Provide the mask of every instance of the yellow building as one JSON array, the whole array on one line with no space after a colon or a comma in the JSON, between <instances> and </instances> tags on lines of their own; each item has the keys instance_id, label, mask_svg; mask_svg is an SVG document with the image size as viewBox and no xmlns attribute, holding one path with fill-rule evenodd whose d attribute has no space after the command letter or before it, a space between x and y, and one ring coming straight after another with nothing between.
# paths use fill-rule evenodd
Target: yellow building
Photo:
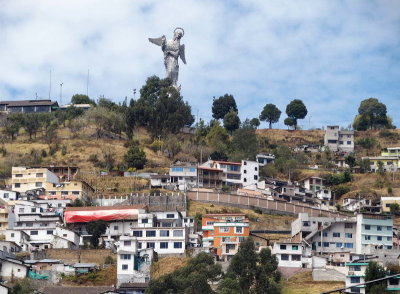
<instances>
[{"instance_id":1,"label":"yellow building","mask_svg":"<svg viewBox=\"0 0 400 294\"><path fill-rule=\"evenodd\" d=\"M8 207L7 202L2 199L0 199L0 231L4 231L4 230L8 229Z\"/></svg>"},{"instance_id":2,"label":"yellow building","mask_svg":"<svg viewBox=\"0 0 400 294\"><path fill-rule=\"evenodd\" d=\"M381 151L381 155L380 156L370 157L364 157L361 159L369 159L371 163L370 167L372 171L376 172L378 170L379 166L379 162L382 162L382 166L384 171L397 171L400 167L400 147L393 147L389 148L386 148Z\"/></svg>"},{"instance_id":3,"label":"yellow building","mask_svg":"<svg viewBox=\"0 0 400 294\"><path fill-rule=\"evenodd\" d=\"M392 204L396 204L400 205L400 197L381 197L381 203L382 211L385 212L390 212L390 205Z\"/></svg>"},{"instance_id":4,"label":"yellow building","mask_svg":"<svg viewBox=\"0 0 400 294\"><path fill-rule=\"evenodd\" d=\"M61 182L56 184L52 183L45 183L44 187L45 189L45 194L38 197L44 199L69 199L74 200L77 198L85 198L93 196L94 190L87 182L83 181L71 181L69 182Z\"/></svg>"}]
</instances>

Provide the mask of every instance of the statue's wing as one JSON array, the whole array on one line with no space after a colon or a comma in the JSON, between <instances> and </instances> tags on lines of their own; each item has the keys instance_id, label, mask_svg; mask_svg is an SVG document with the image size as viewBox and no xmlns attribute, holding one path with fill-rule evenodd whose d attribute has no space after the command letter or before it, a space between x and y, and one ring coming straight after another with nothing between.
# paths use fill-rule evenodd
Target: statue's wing
<instances>
[{"instance_id":1,"label":"statue's wing","mask_svg":"<svg viewBox=\"0 0 400 294\"><path fill-rule=\"evenodd\" d=\"M180 48L179 53L180 57L184 64L186 64L185 53L185 45L183 44L179 46L181 47Z\"/></svg>"},{"instance_id":2,"label":"statue's wing","mask_svg":"<svg viewBox=\"0 0 400 294\"><path fill-rule=\"evenodd\" d=\"M166 39L167 38L163 35L162 37L156 38L148 38L148 39L150 42L159 46L161 46L165 43Z\"/></svg>"}]
</instances>

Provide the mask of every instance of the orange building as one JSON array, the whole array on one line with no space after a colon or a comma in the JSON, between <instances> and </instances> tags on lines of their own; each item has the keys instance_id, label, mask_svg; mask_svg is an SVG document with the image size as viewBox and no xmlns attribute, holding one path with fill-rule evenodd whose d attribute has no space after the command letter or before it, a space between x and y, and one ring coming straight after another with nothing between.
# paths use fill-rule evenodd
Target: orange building
<instances>
[{"instance_id":1,"label":"orange building","mask_svg":"<svg viewBox=\"0 0 400 294\"><path fill-rule=\"evenodd\" d=\"M229 260L237 253L240 243L244 238L249 236L249 222L245 215L241 213L235 213L229 214L205 214L202 219L203 243L203 247L208 248L216 254L221 260Z\"/></svg>"}]
</instances>

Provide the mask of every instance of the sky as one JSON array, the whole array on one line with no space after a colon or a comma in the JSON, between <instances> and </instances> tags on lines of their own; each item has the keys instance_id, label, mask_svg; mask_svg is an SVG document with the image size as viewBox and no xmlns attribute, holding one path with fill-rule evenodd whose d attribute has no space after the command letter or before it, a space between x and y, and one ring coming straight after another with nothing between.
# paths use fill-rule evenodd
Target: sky
<instances>
[{"instance_id":1,"label":"sky","mask_svg":"<svg viewBox=\"0 0 400 294\"><path fill-rule=\"evenodd\" d=\"M234 1L202 0L162 1L120 0L116 1L98 0L0 0L0 100L51 99L65 105L75 93L88 94L93 100L103 96L115 102L121 102L126 98L139 97L139 91L149 76L156 75L164 78L163 54L159 46L149 43L148 37L156 38L164 35L170 40L176 27L184 27L185 34L180 42L186 45L186 65L180 63L179 82L182 96L192 107L192 113L207 122L212 118L211 109L213 99L228 93L235 97L241 119L258 117L266 103L273 103L282 111L281 120L273 127L284 128L285 107L292 99L302 99L308 110L308 116L298 123L304 129L335 125L347 127L353 120L363 99L374 97L385 103L395 125L400 126L400 13L400 0L275 0L254 0ZM265 121L260 127L268 127Z\"/></svg>"}]
</instances>

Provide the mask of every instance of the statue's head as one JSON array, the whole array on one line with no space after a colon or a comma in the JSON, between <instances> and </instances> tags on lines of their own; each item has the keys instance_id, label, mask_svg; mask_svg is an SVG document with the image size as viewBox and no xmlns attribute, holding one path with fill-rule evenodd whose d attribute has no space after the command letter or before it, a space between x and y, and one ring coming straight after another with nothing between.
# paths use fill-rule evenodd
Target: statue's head
<instances>
[{"instance_id":1,"label":"statue's head","mask_svg":"<svg viewBox=\"0 0 400 294\"><path fill-rule=\"evenodd\" d=\"M184 34L184 30L183 29L178 27L178 29L177 27L174 31L174 39L180 39L182 38Z\"/></svg>"}]
</instances>

